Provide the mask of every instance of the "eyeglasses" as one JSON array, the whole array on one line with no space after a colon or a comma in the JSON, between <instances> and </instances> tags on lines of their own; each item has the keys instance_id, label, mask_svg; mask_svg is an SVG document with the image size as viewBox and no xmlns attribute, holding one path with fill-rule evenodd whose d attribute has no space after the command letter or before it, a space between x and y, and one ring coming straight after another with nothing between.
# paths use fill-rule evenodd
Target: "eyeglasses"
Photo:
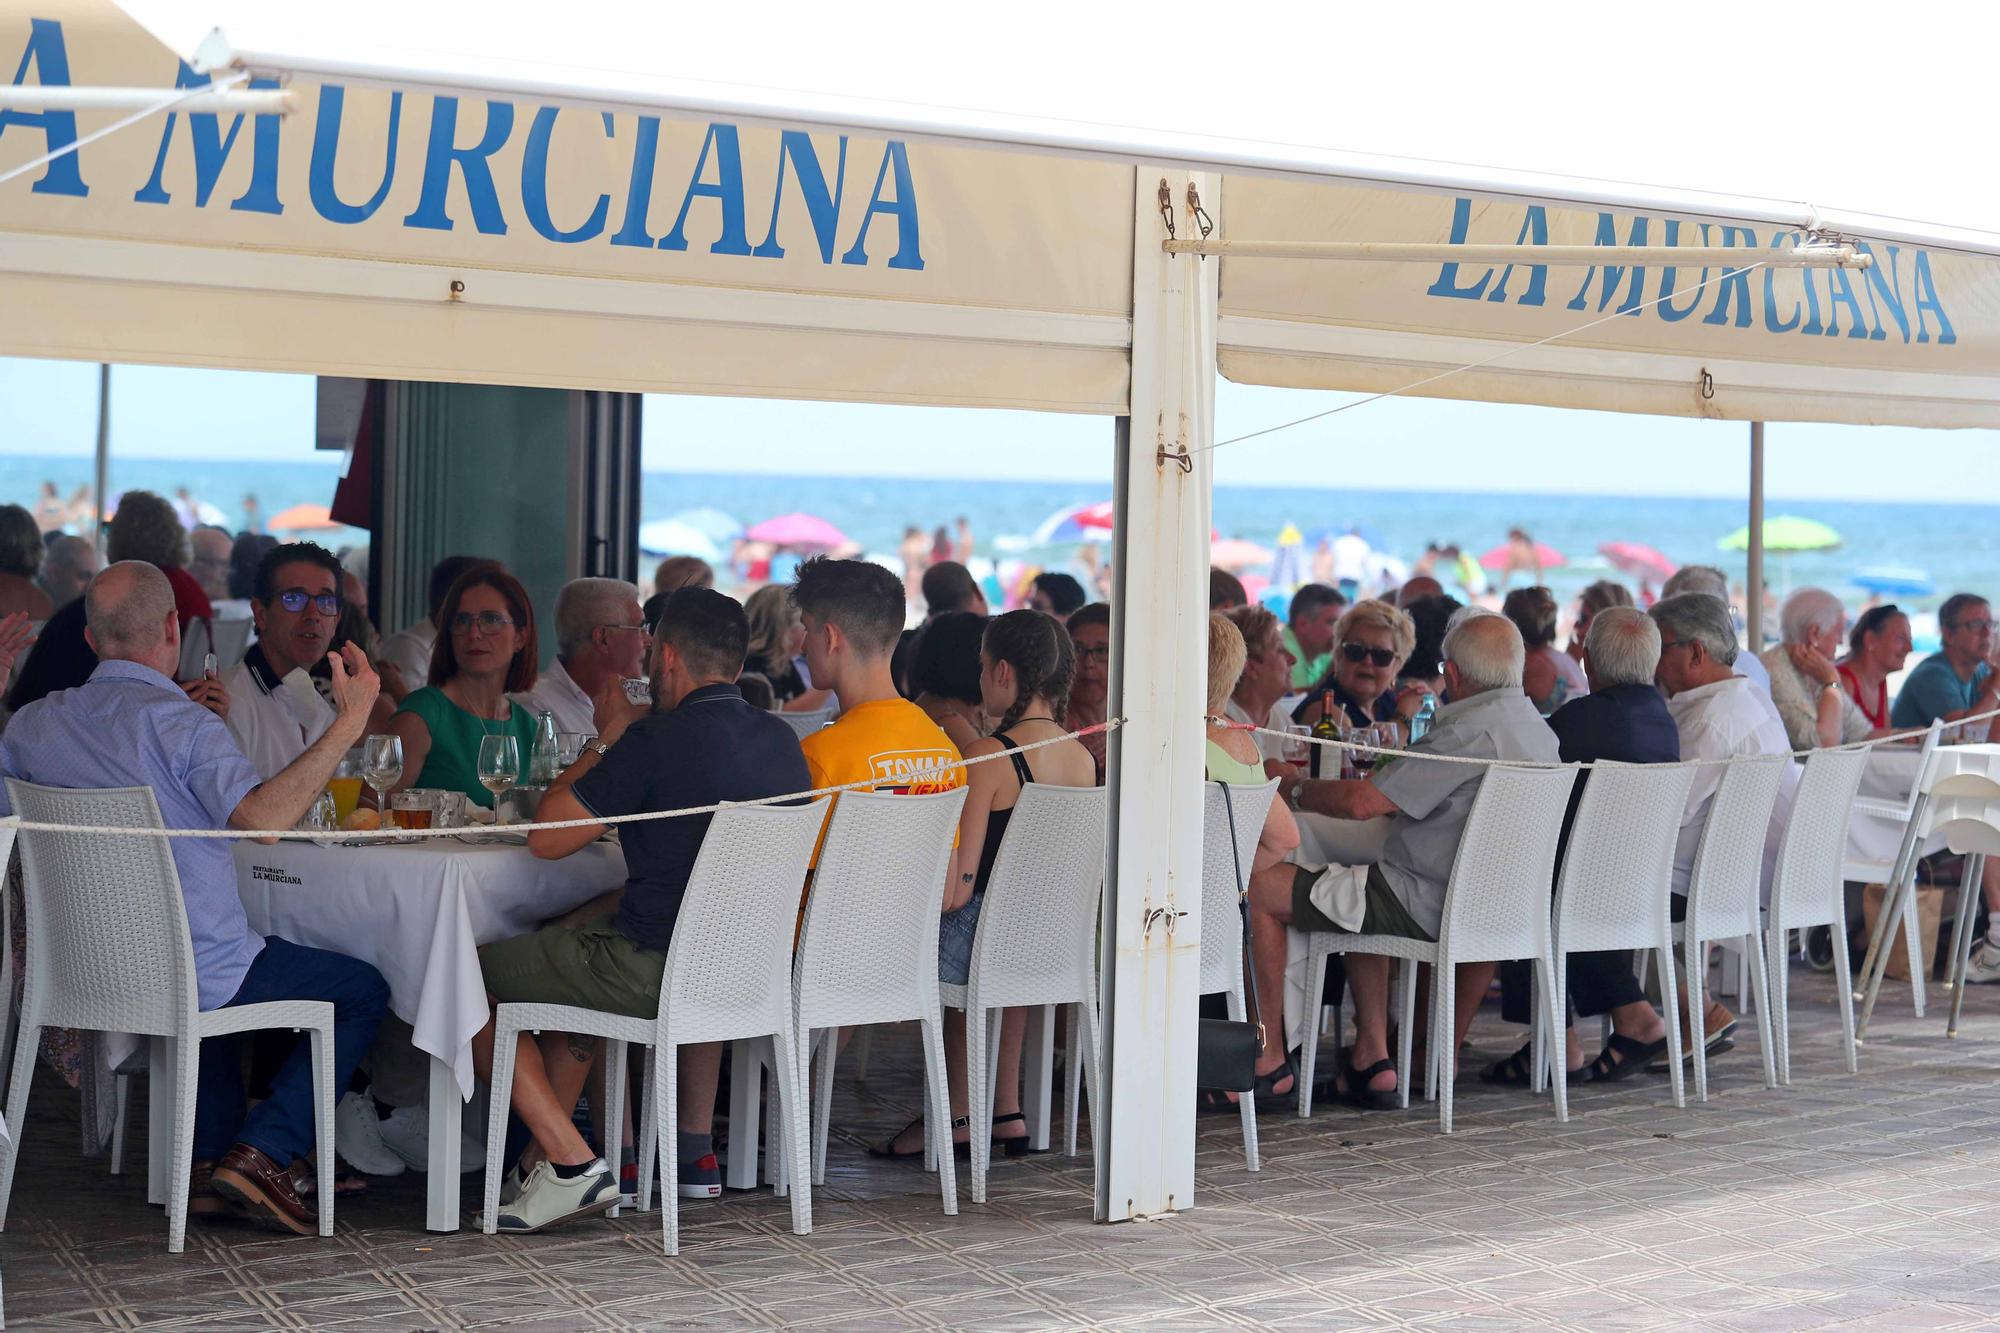
<instances>
[{"instance_id":1,"label":"eyeglasses","mask_svg":"<svg viewBox=\"0 0 2000 1333\"><path fill-rule=\"evenodd\" d=\"M1359 644L1343 644L1342 655L1350 663L1360 663L1365 660L1378 667L1386 668L1393 664L1396 656L1392 649L1372 648Z\"/></svg>"},{"instance_id":2,"label":"eyeglasses","mask_svg":"<svg viewBox=\"0 0 2000 1333\"><path fill-rule=\"evenodd\" d=\"M462 612L456 613L449 622L450 629L456 633L465 633L476 626L482 634L492 635L515 624L511 619L498 613L488 611L475 614Z\"/></svg>"},{"instance_id":3,"label":"eyeglasses","mask_svg":"<svg viewBox=\"0 0 2000 1333\"><path fill-rule=\"evenodd\" d=\"M341 600L338 594L329 592L314 594L300 588L293 588L277 593L276 600L279 606L288 613L300 613L311 603L322 615L330 617L338 615L341 609Z\"/></svg>"},{"instance_id":4,"label":"eyeglasses","mask_svg":"<svg viewBox=\"0 0 2000 1333\"><path fill-rule=\"evenodd\" d=\"M1674 648L1685 646L1692 641L1680 640L1674 640L1670 641L1663 641L1660 650L1662 654Z\"/></svg>"},{"instance_id":5,"label":"eyeglasses","mask_svg":"<svg viewBox=\"0 0 2000 1333\"><path fill-rule=\"evenodd\" d=\"M1108 661L1110 650L1108 645L1100 645L1087 647L1081 646L1076 648L1076 656L1080 659L1086 659L1096 661Z\"/></svg>"},{"instance_id":6,"label":"eyeglasses","mask_svg":"<svg viewBox=\"0 0 2000 1333\"><path fill-rule=\"evenodd\" d=\"M609 630L642 631L651 634L651 626L645 623L637 624L602 624L595 627Z\"/></svg>"},{"instance_id":7,"label":"eyeglasses","mask_svg":"<svg viewBox=\"0 0 2000 1333\"><path fill-rule=\"evenodd\" d=\"M1957 622L1951 628L1953 632L1963 629L1969 629L1976 633L1983 633L1993 629L1994 621L1988 618L1962 620Z\"/></svg>"}]
</instances>

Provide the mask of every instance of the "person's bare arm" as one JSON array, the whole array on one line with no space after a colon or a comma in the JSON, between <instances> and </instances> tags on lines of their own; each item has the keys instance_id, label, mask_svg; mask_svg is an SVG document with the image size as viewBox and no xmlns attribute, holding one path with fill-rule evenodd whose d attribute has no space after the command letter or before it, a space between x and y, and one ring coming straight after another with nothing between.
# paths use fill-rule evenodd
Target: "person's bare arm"
<instances>
[{"instance_id":1,"label":"person's bare arm","mask_svg":"<svg viewBox=\"0 0 2000 1333\"><path fill-rule=\"evenodd\" d=\"M1302 809L1336 818L1352 820L1366 820L1398 813L1398 807L1375 786L1372 780L1310 780L1303 783L1299 803Z\"/></svg>"},{"instance_id":2,"label":"person's bare arm","mask_svg":"<svg viewBox=\"0 0 2000 1333\"><path fill-rule=\"evenodd\" d=\"M593 818L593 814L573 792L574 784L602 760L596 748L589 748L551 782L538 807L537 822L554 822ZM625 694L622 680L615 678L603 682L593 697L595 725L598 729L598 740L607 750L620 740L633 721L646 714L646 707L632 704ZM588 845L602 834L607 825L597 823L565 829L537 829L529 832L529 850L540 859L561 859Z\"/></svg>"},{"instance_id":3,"label":"person's bare arm","mask_svg":"<svg viewBox=\"0 0 2000 1333\"><path fill-rule=\"evenodd\" d=\"M1296 822L1290 809L1274 790L1250 869L1253 874L1281 861L1299 845L1300 836Z\"/></svg>"},{"instance_id":4,"label":"person's bare arm","mask_svg":"<svg viewBox=\"0 0 2000 1333\"><path fill-rule=\"evenodd\" d=\"M966 771L968 789L958 828L958 843L951 862L952 869L944 889L943 911L952 911L964 907L971 899L990 818L1002 779L998 762L970 766ZM1001 750L998 742L982 741L963 752L966 759Z\"/></svg>"},{"instance_id":5,"label":"person's bare arm","mask_svg":"<svg viewBox=\"0 0 2000 1333\"><path fill-rule=\"evenodd\" d=\"M338 655L330 654L336 718L329 728L290 765L246 794L229 817L232 827L240 829L287 829L293 827L319 797L344 754L362 738L381 684L358 647L349 643Z\"/></svg>"}]
</instances>

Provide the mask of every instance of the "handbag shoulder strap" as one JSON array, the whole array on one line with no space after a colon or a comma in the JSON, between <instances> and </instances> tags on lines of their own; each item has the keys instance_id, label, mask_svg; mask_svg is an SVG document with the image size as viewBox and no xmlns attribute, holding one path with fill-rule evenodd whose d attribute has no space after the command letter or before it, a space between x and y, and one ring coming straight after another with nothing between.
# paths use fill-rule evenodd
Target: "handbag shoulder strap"
<instances>
[{"instance_id":1,"label":"handbag shoulder strap","mask_svg":"<svg viewBox=\"0 0 2000 1333\"><path fill-rule=\"evenodd\" d=\"M1247 885L1242 867L1230 784L1219 780L1216 784L1222 793L1229 830L1230 847L1238 892L1243 972L1247 1020L1258 1027L1261 1045L1263 1028L1255 978L1254 961L1251 952L1250 927L1247 916Z\"/></svg>"}]
</instances>

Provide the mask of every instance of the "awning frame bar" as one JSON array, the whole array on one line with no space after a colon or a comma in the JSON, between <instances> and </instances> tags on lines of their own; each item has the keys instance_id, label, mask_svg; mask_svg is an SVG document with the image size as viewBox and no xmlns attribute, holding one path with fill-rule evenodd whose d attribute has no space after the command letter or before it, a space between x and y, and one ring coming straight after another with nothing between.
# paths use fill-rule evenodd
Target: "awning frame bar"
<instances>
[{"instance_id":1,"label":"awning frame bar","mask_svg":"<svg viewBox=\"0 0 2000 1333\"><path fill-rule=\"evenodd\" d=\"M1587 267L1611 264L1672 267L1840 268L1865 269L1873 266L1873 257L1848 244L1814 244L1788 249L1733 246L1535 245L1415 243L1352 241L1270 241L1209 238L1205 239L1168 239L1161 242L1164 253L1255 259L1323 260L1434 264L1450 262L1492 265L1510 264Z\"/></svg>"},{"instance_id":2,"label":"awning frame bar","mask_svg":"<svg viewBox=\"0 0 2000 1333\"><path fill-rule=\"evenodd\" d=\"M125 87L75 87L59 85L0 85L0 111L60 111L103 112L150 110L172 95L172 89ZM195 91L172 105L174 110L223 114L286 115L296 110L296 96L288 89L231 89Z\"/></svg>"}]
</instances>

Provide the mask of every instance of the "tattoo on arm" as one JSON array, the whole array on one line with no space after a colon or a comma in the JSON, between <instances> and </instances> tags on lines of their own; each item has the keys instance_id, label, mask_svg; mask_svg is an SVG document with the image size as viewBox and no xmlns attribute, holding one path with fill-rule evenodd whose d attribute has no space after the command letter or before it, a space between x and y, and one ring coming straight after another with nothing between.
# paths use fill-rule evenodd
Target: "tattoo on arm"
<instances>
[{"instance_id":1,"label":"tattoo on arm","mask_svg":"<svg viewBox=\"0 0 2000 1333\"><path fill-rule=\"evenodd\" d=\"M570 1033L565 1035L568 1049L573 1059L581 1063L589 1063L594 1057L595 1038L582 1034Z\"/></svg>"}]
</instances>

